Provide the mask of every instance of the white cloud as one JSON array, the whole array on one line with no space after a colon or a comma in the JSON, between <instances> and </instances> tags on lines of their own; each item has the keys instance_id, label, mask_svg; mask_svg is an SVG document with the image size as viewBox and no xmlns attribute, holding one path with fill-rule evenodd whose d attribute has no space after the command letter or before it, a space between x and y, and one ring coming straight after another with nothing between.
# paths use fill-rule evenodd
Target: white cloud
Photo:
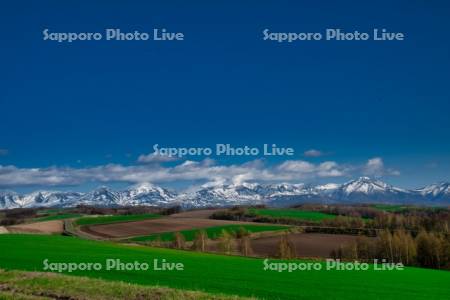
<instances>
[{"instance_id":1,"label":"white cloud","mask_svg":"<svg viewBox=\"0 0 450 300\"><path fill-rule=\"evenodd\" d=\"M283 172L291 172L299 174L303 177L310 177L314 178L319 177L335 177L344 176L346 173L346 168L333 161L328 161L318 164L314 164L309 162L298 160L294 161L286 161L279 165L278 169Z\"/></svg>"},{"instance_id":2,"label":"white cloud","mask_svg":"<svg viewBox=\"0 0 450 300\"><path fill-rule=\"evenodd\" d=\"M315 169L315 165L311 163L304 161L299 160L293 161L295 160L290 160L284 162L278 166L279 171L294 172L309 173L314 171Z\"/></svg>"},{"instance_id":3,"label":"white cloud","mask_svg":"<svg viewBox=\"0 0 450 300\"><path fill-rule=\"evenodd\" d=\"M144 154L140 155L138 158L138 162L141 163L160 163L169 162L177 160L177 158L170 156L164 155L157 153L151 153L146 155Z\"/></svg>"},{"instance_id":4,"label":"white cloud","mask_svg":"<svg viewBox=\"0 0 450 300\"><path fill-rule=\"evenodd\" d=\"M71 185L77 185L89 182L124 182L129 183L150 182L154 183L175 182L181 182L185 181L192 182L239 183L247 181L268 182L298 182L320 178L347 177L362 173L373 176L390 175L397 175L398 171L386 168L381 158L371 158L364 166L343 165L333 161L327 161L317 164L301 160L289 160L273 165L268 165L264 160L254 160L240 164L220 165L210 158L200 161L184 161L174 166L166 166L156 163L141 164L126 166L118 164L110 164L87 168L70 168L60 167L38 168L20 168L13 166L0 166L0 187L8 187L32 185L48 186Z\"/></svg>"},{"instance_id":5,"label":"white cloud","mask_svg":"<svg viewBox=\"0 0 450 300\"><path fill-rule=\"evenodd\" d=\"M334 177L345 176L348 171L345 167L339 165L335 162L331 161L327 161L320 164L317 169L317 173L319 177Z\"/></svg>"},{"instance_id":6,"label":"white cloud","mask_svg":"<svg viewBox=\"0 0 450 300\"><path fill-rule=\"evenodd\" d=\"M384 165L383 160L379 157L374 157L376 158L369 159L365 167L365 174L370 175L381 175L384 170Z\"/></svg>"},{"instance_id":7,"label":"white cloud","mask_svg":"<svg viewBox=\"0 0 450 300\"><path fill-rule=\"evenodd\" d=\"M363 174L376 177L380 177L386 175L394 175L396 176L400 175L400 171L389 168L386 168L382 159L382 158L378 157L374 157L374 158L369 159L363 169Z\"/></svg>"},{"instance_id":8,"label":"white cloud","mask_svg":"<svg viewBox=\"0 0 450 300\"><path fill-rule=\"evenodd\" d=\"M311 150L308 150L303 153L305 157L319 157L324 155L324 153L322 151L314 149L309 149Z\"/></svg>"}]
</instances>

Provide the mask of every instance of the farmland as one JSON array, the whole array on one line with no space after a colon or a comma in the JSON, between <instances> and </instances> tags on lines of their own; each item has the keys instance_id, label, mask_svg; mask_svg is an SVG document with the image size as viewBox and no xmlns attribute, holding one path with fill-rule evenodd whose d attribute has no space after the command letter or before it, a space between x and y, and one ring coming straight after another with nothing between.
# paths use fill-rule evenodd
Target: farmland
<instances>
[{"instance_id":1,"label":"farmland","mask_svg":"<svg viewBox=\"0 0 450 300\"><path fill-rule=\"evenodd\" d=\"M294 233L289 235L289 238L295 250L296 255L299 257L330 258L333 250L335 250L343 246L347 246L356 241L357 237L353 235L335 234L307 233ZM278 250L278 246L280 238L277 236L268 236L255 239L250 242L253 250L254 255L262 257L276 257Z\"/></svg>"},{"instance_id":2,"label":"farmland","mask_svg":"<svg viewBox=\"0 0 450 300\"><path fill-rule=\"evenodd\" d=\"M450 292L450 272L415 268L407 268L402 271L325 271L300 271L291 273L283 272L264 271L262 259L216 255L166 249L123 245L106 242L83 240L74 237L27 235L1 235L0 240L0 268L36 271L42 271L43 261L47 259L52 262L103 262L110 257L126 262L148 262L154 259L165 259L171 262L180 262L184 264L184 271L109 271L105 270L93 271L75 271L70 275L85 276L145 285L159 285L190 290L199 290L212 293L236 294L243 296L254 296L262 298L297 299L301 298L314 299L318 298L329 299L360 299L362 294L367 299L445 299Z\"/></svg>"},{"instance_id":3,"label":"farmland","mask_svg":"<svg viewBox=\"0 0 450 300\"><path fill-rule=\"evenodd\" d=\"M268 225L254 225L244 224L242 225L229 225L217 226L205 228L205 231L209 239L214 239L218 238L223 230L233 234L242 228L251 233L258 232L270 231L285 230L290 228L286 226ZM130 239L133 241L150 241L158 239L158 238L162 241L174 241L174 232L164 232L166 233L155 234L147 236L141 236ZM184 230L180 232L184 237L188 241L192 241L199 229L192 229L190 230Z\"/></svg>"},{"instance_id":4,"label":"farmland","mask_svg":"<svg viewBox=\"0 0 450 300\"><path fill-rule=\"evenodd\" d=\"M11 226L7 229L11 232L24 233L52 234L59 234L63 232L63 221L61 220L52 220L48 221L45 221L37 222L26 224L22 224Z\"/></svg>"},{"instance_id":5,"label":"farmland","mask_svg":"<svg viewBox=\"0 0 450 300\"><path fill-rule=\"evenodd\" d=\"M291 218L312 221L321 221L325 219L333 219L336 217L335 215L327 214L321 212L311 211L306 211L294 209L250 209L250 213L252 213L258 216L264 216L278 218Z\"/></svg>"},{"instance_id":6,"label":"farmland","mask_svg":"<svg viewBox=\"0 0 450 300\"><path fill-rule=\"evenodd\" d=\"M55 214L41 217L35 218L32 220L35 222L39 222L57 220L62 220L66 219L79 218L83 216L81 214L67 213L63 213L61 214Z\"/></svg>"},{"instance_id":7,"label":"farmland","mask_svg":"<svg viewBox=\"0 0 450 300\"><path fill-rule=\"evenodd\" d=\"M104 224L119 223L128 222L141 221L143 220L159 218L160 216L161 215L153 214L136 214L132 215L121 215L105 216L89 217L85 217L81 218L76 221L76 224L81 226L86 225L97 225Z\"/></svg>"},{"instance_id":8,"label":"farmland","mask_svg":"<svg viewBox=\"0 0 450 300\"><path fill-rule=\"evenodd\" d=\"M250 224L247 222L241 222L217 220L210 219L192 218L164 217L159 218L153 218L145 220L125 223L120 222L116 222L109 224L97 224L82 227L82 230L92 235L108 238L123 238L140 236L171 232L181 231L228 225L241 225ZM256 227L259 224L255 224Z\"/></svg>"}]
</instances>

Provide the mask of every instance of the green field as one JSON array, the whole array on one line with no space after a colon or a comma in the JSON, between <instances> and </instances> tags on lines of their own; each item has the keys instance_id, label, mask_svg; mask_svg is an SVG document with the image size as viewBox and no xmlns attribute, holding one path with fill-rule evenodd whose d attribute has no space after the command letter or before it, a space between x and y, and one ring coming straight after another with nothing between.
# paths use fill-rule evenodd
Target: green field
<instances>
[{"instance_id":1,"label":"green field","mask_svg":"<svg viewBox=\"0 0 450 300\"><path fill-rule=\"evenodd\" d=\"M241 227L252 233L268 231L284 230L290 228L286 226L270 225L229 225L209 227L204 229L210 239L215 239L219 237L223 230L233 233L237 232ZM130 240L135 241L152 241L158 239L158 236L161 241L174 241L174 232L165 232L167 233L156 234L145 236L141 236L130 239ZM185 230L179 232L184 236L186 241L192 241L199 229L193 229L191 230Z\"/></svg>"},{"instance_id":2,"label":"green field","mask_svg":"<svg viewBox=\"0 0 450 300\"><path fill-rule=\"evenodd\" d=\"M74 237L0 234L0 268L39 271L43 270L43 262L46 258L51 262L94 262L104 263L106 259L119 259L123 262L151 262L155 259L165 259L169 262L180 262L184 264L184 271L108 271L104 269L97 271L76 271L71 274L146 285L158 285L191 290L200 290L213 293L235 294L245 296L253 296L269 299L420 299L447 299L450 292L450 272L444 271L414 268L407 268L402 271L325 271L298 271L290 273L286 272L264 271L262 259L217 255L148 247L78 239Z\"/></svg>"},{"instance_id":3,"label":"green field","mask_svg":"<svg viewBox=\"0 0 450 300\"><path fill-rule=\"evenodd\" d=\"M326 219L332 219L337 217L334 215L313 211L305 211L293 209L250 209L250 212L256 215L260 216L264 216L278 218L289 218L305 220L310 221L320 221Z\"/></svg>"},{"instance_id":4,"label":"green field","mask_svg":"<svg viewBox=\"0 0 450 300\"><path fill-rule=\"evenodd\" d=\"M67 213L63 214L58 214L35 218L31 221L38 222L55 220L60 220L74 218L78 218L83 216L80 214Z\"/></svg>"},{"instance_id":5,"label":"green field","mask_svg":"<svg viewBox=\"0 0 450 300\"><path fill-rule=\"evenodd\" d=\"M85 217L81 218L77 220L76 219L76 224L81 226L84 225L94 225L114 223L127 222L136 221L140 221L150 219L158 218L161 216L157 214L137 214L135 215L119 215L107 216Z\"/></svg>"}]
</instances>

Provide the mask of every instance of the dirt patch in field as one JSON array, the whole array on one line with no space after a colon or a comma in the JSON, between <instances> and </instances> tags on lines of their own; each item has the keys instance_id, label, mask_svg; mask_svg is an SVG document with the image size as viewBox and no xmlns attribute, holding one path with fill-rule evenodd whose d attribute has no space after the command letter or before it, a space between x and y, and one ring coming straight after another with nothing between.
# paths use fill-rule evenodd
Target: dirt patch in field
<instances>
[{"instance_id":1,"label":"dirt patch in field","mask_svg":"<svg viewBox=\"0 0 450 300\"><path fill-rule=\"evenodd\" d=\"M347 245L356 240L357 236L349 235L328 234L310 233L303 233L299 234L290 234L289 238L295 246L297 255L303 257L330 257L331 251L337 249L341 246ZM266 237L257 239L250 241L255 255L266 257L266 256L273 257L277 255L280 236L276 236L272 237Z\"/></svg>"},{"instance_id":2,"label":"dirt patch in field","mask_svg":"<svg viewBox=\"0 0 450 300\"><path fill-rule=\"evenodd\" d=\"M204 219L208 219L215 213L219 211L223 211L226 209L203 209L201 210L195 210L182 212L175 214L169 216L172 218L189 218Z\"/></svg>"},{"instance_id":3,"label":"dirt patch in field","mask_svg":"<svg viewBox=\"0 0 450 300\"><path fill-rule=\"evenodd\" d=\"M225 225L242 224L248 224L259 225L254 223L229 221L206 219L186 218L176 217L178 218L170 217L165 218L154 219L135 222L119 223L87 226L83 226L81 230L89 234L107 238L121 238L137 236L148 235L156 233L169 232L202 228Z\"/></svg>"},{"instance_id":4,"label":"dirt patch in field","mask_svg":"<svg viewBox=\"0 0 450 300\"><path fill-rule=\"evenodd\" d=\"M51 234L62 233L63 231L63 221L61 220L51 220L53 221L35 222L37 223L24 224L16 225L8 227L8 230L13 233L32 233L47 234Z\"/></svg>"}]
</instances>

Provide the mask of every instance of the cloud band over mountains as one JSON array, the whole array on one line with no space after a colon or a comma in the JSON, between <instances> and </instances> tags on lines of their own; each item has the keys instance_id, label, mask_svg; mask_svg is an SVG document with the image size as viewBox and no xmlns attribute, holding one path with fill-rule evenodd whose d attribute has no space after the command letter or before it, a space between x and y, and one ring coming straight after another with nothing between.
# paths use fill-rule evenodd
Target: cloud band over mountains
<instances>
[{"instance_id":1,"label":"cloud band over mountains","mask_svg":"<svg viewBox=\"0 0 450 300\"><path fill-rule=\"evenodd\" d=\"M223 183L239 183L248 181L269 182L296 182L321 178L349 177L364 174L373 176L394 175L399 175L398 171L385 167L382 159L378 157L369 159L365 164L358 165L340 164L334 161L327 161L320 163L313 163L302 160L288 160L271 166L262 160L253 160L242 164L220 165L211 159L205 159L201 161L193 161L187 160L172 166L165 166L160 163L127 165L115 164L109 164L84 168L60 167L56 166L45 168L21 168L14 166L0 166L0 187L5 188L35 185L40 186L52 186L79 185L89 182L99 182L103 183L114 182L136 183L145 182L157 183L187 181L199 181Z\"/></svg>"}]
</instances>

